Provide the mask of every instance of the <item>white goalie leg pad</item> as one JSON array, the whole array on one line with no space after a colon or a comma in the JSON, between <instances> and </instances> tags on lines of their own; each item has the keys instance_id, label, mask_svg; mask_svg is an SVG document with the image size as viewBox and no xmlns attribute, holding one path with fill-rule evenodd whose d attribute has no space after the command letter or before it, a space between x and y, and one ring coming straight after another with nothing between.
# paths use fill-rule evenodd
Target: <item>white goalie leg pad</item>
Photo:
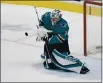
<instances>
[{"instance_id":1,"label":"white goalie leg pad","mask_svg":"<svg viewBox=\"0 0 103 83\"><path fill-rule=\"evenodd\" d=\"M55 49L54 50L52 53L57 61L61 64L64 65L72 64L76 64L77 62L73 60L67 59L66 57L70 56L68 54L66 55L62 54Z\"/></svg>"},{"instance_id":2,"label":"white goalie leg pad","mask_svg":"<svg viewBox=\"0 0 103 83\"><path fill-rule=\"evenodd\" d=\"M71 64L75 64L77 62L73 62L66 59L64 59L60 57L58 57L54 52L53 54L55 58L60 64L65 65Z\"/></svg>"},{"instance_id":3,"label":"white goalie leg pad","mask_svg":"<svg viewBox=\"0 0 103 83\"><path fill-rule=\"evenodd\" d=\"M64 65L68 65L68 67L65 66L64 68L62 67L60 67L67 70L70 70L75 72L80 73L81 69L83 64L80 65L76 62L66 59L62 58L63 57L66 57L66 55L64 55L55 50L55 52L52 52L52 53L54 57L57 61L59 64ZM74 66L72 65L77 64ZM56 54L56 52L57 52L57 53ZM70 66L69 67L69 65L70 65ZM60 57L60 56L61 56L61 57Z\"/></svg>"},{"instance_id":4,"label":"white goalie leg pad","mask_svg":"<svg viewBox=\"0 0 103 83\"><path fill-rule=\"evenodd\" d=\"M69 70L74 71L80 74L80 72L82 68L83 64L82 65L82 66L75 67L69 68Z\"/></svg>"}]
</instances>

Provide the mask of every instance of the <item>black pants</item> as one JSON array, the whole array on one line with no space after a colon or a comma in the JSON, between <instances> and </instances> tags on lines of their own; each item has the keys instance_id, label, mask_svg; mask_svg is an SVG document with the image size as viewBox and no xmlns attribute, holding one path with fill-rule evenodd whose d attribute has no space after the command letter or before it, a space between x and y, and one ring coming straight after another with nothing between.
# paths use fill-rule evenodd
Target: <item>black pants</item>
<instances>
[{"instance_id":1,"label":"black pants","mask_svg":"<svg viewBox=\"0 0 103 83\"><path fill-rule=\"evenodd\" d=\"M68 44L68 40L65 41L63 43L58 43L58 44L47 44L46 42L44 46L44 54L47 56L47 58L49 58L49 54L51 54L53 50L55 49L61 53L63 53L63 52L68 52L68 56L70 54L70 50L69 50L69 44ZM50 53L48 54L48 53Z\"/></svg>"}]
</instances>

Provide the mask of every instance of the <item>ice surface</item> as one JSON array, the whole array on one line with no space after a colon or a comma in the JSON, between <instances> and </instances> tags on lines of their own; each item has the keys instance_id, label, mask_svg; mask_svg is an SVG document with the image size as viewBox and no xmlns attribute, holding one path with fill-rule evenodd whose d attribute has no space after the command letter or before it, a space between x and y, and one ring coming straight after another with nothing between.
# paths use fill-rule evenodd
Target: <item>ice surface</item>
<instances>
[{"instance_id":1,"label":"ice surface","mask_svg":"<svg viewBox=\"0 0 103 83\"><path fill-rule=\"evenodd\" d=\"M1 81L4 82L100 82L101 80L101 58L97 58L90 56L84 57L83 54L83 30L83 21L82 14L75 13L64 11L62 11L63 15L63 19L64 17L68 22L70 27L69 36L70 49L72 54L76 57L77 57L86 62L90 71L88 74L84 75L77 74L75 73L55 71L53 70L45 70L42 64L42 60L40 57L40 56L43 52L43 42L36 42L36 24L38 24L38 23L35 11L33 7L34 6L22 6L5 4L1 4ZM43 8L37 8L38 14L39 12L39 17L44 13L47 11L51 11L53 9ZM28 32L29 36L25 36L25 32ZM101 54L99 53L95 55L97 56L101 56Z\"/></svg>"}]
</instances>

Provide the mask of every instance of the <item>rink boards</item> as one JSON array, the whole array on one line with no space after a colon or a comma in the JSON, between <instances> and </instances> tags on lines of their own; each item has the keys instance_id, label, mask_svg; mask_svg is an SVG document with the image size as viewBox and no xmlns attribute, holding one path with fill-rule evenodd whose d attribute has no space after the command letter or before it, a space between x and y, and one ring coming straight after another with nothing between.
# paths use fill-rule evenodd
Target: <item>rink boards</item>
<instances>
[{"instance_id":1,"label":"rink boards","mask_svg":"<svg viewBox=\"0 0 103 83\"><path fill-rule=\"evenodd\" d=\"M42 7L47 8L58 9L71 12L83 13L83 2L79 2L81 3L78 2L74 3L75 2L70 2L69 4L69 0L67 4L67 2L53 1L0 1L3 3L15 4L20 5L26 5L31 6ZM101 7L91 6L89 5L87 8L87 14L89 14L97 16L101 16L102 12L101 13L102 9Z\"/></svg>"}]
</instances>

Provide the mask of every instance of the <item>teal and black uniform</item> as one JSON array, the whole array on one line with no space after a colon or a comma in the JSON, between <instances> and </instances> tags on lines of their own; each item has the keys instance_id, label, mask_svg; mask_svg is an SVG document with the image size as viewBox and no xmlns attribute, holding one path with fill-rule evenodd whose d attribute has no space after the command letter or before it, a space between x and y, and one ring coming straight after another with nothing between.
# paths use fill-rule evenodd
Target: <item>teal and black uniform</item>
<instances>
[{"instance_id":1,"label":"teal and black uniform","mask_svg":"<svg viewBox=\"0 0 103 83\"><path fill-rule=\"evenodd\" d=\"M42 17L42 19L41 19L43 23L41 24L48 30L49 30L53 31L52 35L53 34L51 38L48 40L48 44L52 44L63 43L63 41L68 40L68 35L69 27L67 22L62 18L55 24L53 26L51 21L50 14L52 12L46 12Z\"/></svg>"},{"instance_id":2,"label":"teal and black uniform","mask_svg":"<svg viewBox=\"0 0 103 83\"><path fill-rule=\"evenodd\" d=\"M47 39L43 39L46 41L44 47L44 53L46 57L45 58L46 61L44 61L44 65L45 67L49 66L49 68L58 69L60 69L68 71L70 70L74 71L76 70L72 70L76 68L80 70L83 65L83 64L79 59L75 58L72 56L70 56L69 46L68 41L68 36L69 38L68 34L69 28L67 21L62 18L60 18L60 20L56 23L53 25L51 21L51 17L50 16L51 12L47 12L43 15L42 16L40 23L40 26L44 26L47 30L51 30L53 32L49 33L48 32L48 37ZM63 63L58 60L73 62L71 64L67 63L66 65L62 64ZM51 63L48 63L48 59L51 59Z\"/></svg>"}]
</instances>

